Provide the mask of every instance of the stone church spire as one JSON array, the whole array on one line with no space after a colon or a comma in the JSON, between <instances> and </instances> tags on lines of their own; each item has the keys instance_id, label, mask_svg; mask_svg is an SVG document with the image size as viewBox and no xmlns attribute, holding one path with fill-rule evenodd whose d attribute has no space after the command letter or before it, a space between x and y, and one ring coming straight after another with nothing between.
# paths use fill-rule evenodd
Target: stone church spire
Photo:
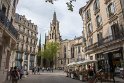
<instances>
[{"instance_id":1,"label":"stone church spire","mask_svg":"<svg viewBox=\"0 0 124 83\"><path fill-rule=\"evenodd\" d=\"M53 16L52 24L56 25L57 19L55 10Z\"/></svg>"}]
</instances>

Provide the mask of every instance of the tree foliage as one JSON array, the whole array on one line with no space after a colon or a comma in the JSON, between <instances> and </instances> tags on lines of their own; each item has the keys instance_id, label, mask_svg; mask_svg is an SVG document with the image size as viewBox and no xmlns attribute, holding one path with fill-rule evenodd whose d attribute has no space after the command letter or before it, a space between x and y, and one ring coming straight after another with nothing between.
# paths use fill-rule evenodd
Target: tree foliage
<instances>
[{"instance_id":1,"label":"tree foliage","mask_svg":"<svg viewBox=\"0 0 124 83\"><path fill-rule=\"evenodd\" d=\"M67 0L70 2L66 2L68 9L68 10L73 11L74 6L73 6L72 2L76 2L76 0ZM50 3L53 4L55 3L53 2L57 0L45 0L45 1Z\"/></svg>"},{"instance_id":2,"label":"tree foliage","mask_svg":"<svg viewBox=\"0 0 124 83\"><path fill-rule=\"evenodd\" d=\"M41 56L50 61L54 61L53 60L55 57L59 48L59 44L56 42L50 42L46 44L46 48L41 52Z\"/></svg>"}]
</instances>

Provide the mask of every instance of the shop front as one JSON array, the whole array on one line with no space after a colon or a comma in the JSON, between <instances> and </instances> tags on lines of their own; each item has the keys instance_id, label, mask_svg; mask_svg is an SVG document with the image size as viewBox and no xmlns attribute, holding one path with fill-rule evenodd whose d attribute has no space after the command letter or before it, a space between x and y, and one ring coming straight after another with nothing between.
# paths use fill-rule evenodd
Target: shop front
<instances>
[{"instance_id":1,"label":"shop front","mask_svg":"<svg viewBox=\"0 0 124 83\"><path fill-rule=\"evenodd\" d=\"M123 49L122 48L118 48L116 49L112 49L114 50L104 52L97 54L96 53L96 58L98 62L98 69L99 69L103 68L101 69L105 70L107 70L105 69L109 67L109 69L115 70L118 66L120 69L122 65L121 64L121 63L123 59L123 54L122 53ZM106 67L106 66L107 66L108 67Z\"/></svg>"}]
</instances>

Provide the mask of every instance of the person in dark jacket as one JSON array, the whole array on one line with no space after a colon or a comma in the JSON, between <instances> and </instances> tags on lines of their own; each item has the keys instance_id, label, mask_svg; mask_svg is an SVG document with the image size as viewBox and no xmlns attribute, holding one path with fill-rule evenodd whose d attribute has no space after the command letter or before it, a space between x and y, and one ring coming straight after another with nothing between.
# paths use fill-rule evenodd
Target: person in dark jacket
<instances>
[{"instance_id":1,"label":"person in dark jacket","mask_svg":"<svg viewBox=\"0 0 124 83\"><path fill-rule=\"evenodd\" d=\"M18 82L19 74L19 73L16 66L15 65L14 69L11 74L12 78L12 83L17 83Z\"/></svg>"}]
</instances>

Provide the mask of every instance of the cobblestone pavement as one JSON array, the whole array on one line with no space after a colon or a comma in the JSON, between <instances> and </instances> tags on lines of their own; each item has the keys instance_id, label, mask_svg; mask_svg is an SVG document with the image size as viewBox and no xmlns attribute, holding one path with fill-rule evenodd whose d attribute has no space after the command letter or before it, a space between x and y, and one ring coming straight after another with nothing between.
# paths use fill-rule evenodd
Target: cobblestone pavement
<instances>
[{"instance_id":1,"label":"cobblestone pavement","mask_svg":"<svg viewBox=\"0 0 124 83\"><path fill-rule=\"evenodd\" d=\"M31 74L24 78L18 81L20 82L17 83L86 83L78 80L77 80L66 77L66 74L63 72L62 72L57 71L52 73L50 72L46 72L34 75ZM124 81L122 82L116 81L116 83L124 83ZM7 81L6 83L12 83L8 81ZM113 83L111 82L104 82L107 83ZM115 79L118 80L120 79ZM102 83L104 83L103 81Z\"/></svg>"}]
</instances>

